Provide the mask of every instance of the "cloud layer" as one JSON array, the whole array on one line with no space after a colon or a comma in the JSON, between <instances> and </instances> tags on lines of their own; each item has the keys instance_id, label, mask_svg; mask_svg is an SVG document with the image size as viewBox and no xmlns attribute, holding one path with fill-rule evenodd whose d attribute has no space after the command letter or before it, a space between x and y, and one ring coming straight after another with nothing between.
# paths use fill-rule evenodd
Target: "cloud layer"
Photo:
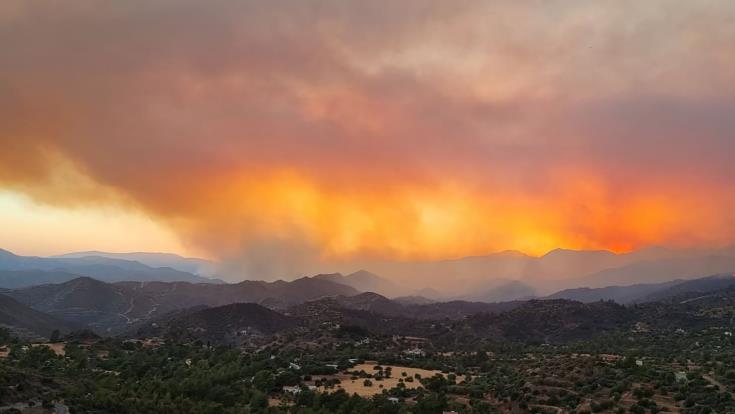
<instances>
[{"instance_id":1,"label":"cloud layer","mask_svg":"<svg viewBox=\"0 0 735 414\"><path fill-rule=\"evenodd\" d=\"M655 244L725 244L735 240L735 192L733 188L735 137L735 25L735 4L727 1L606 1L590 3L559 1L494 2L482 1L268 1L128 1L122 2L9 0L0 5L0 146L0 187L26 193L38 202L62 206L113 204L142 210L174 230L188 243L234 261L238 270L252 275L293 273L312 263L372 258L432 258L462 256L509 248L539 253L554 247L628 249Z\"/></svg>"}]
</instances>

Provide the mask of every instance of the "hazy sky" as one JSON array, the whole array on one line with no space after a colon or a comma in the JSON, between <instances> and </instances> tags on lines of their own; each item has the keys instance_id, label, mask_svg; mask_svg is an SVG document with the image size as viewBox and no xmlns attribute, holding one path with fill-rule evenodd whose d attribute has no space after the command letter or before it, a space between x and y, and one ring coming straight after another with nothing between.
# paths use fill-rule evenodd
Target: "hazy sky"
<instances>
[{"instance_id":1,"label":"hazy sky","mask_svg":"<svg viewBox=\"0 0 735 414\"><path fill-rule=\"evenodd\" d=\"M308 263L377 258L413 259L455 257L515 248L535 255L556 247L627 250L650 245L720 245L735 242L735 2L726 0L494 1L334 1L2 0L0 8L0 245L30 255L82 249L167 250L239 261L264 273L276 262Z\"/></svg>"}]
</instances>

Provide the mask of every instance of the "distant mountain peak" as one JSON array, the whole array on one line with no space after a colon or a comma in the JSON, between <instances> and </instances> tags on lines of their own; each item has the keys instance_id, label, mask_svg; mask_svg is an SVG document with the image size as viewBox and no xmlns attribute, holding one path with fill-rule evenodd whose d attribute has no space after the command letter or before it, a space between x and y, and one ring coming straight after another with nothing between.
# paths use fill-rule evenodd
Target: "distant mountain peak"
<instances>
[{"instance_id":1,"label":"distant mountain peak","mask_svg":"<svg viewBox=\"0 0 735 414\"><path fill-rule=\"evenodd\" d=\"M106 283L91 277L87 276L81 276L60 284L64 285L107 285Z\"/></svg>"},{"instance_id":2,"label":"distant mountain peak","mask_svg":"<svg viewBox=\"0 0 735 414\"><path fill-rule=\"evenodd\" d=\"M552 249L540 258L563 257L583 254L584 255L596 255L615 256L616 254L611 251L602 249L584 250L580 250L560 248Z\"/></svg>"},{"instance_id":3,"label":"distant mountain peak","mask_svg":"<svg viewBox=\"0 0 735 414\"><path fill-rule=\"evenodd\" d=\"M349 274L347 275L350 276L365 275L369 275L377 277L377 275L367 270L363 269L356 271Z\"/></svg>"},{"instance_id":4,"label":"distant mountain peak","mask_svg":"<svg viewBox=\"0 0 735 414\"><path fill-rule=\"evenodd\" d=\"M527 254L517 250L504 250L497 253L495 254L499 256L510 257L516 257L520 258L527 257L529 256Z\"/></svg>"},{"instance_id":5,"label":"distant mountain peak","mask_svg":"<svg viewBox=\"0 0 735 414\"><path fill-rule=\"evenodd\" d=\"M374 273L370 272L366 270L359 270L357 271L349 274L345 276L346 278L364 280L382 280L383 278Z\"/></svg>"},{"instance_id":6,"label":"distant mountain peak","mask_svg":"<svg viewBox=\"0 0 735 414\"><path fill-rule=\"evenodd\" d=\"M340 273L320 274L313 276L311 279L328 281L339 284L351 287L356 290L362 292L376 292L382 295L396 296L405 289L403 289L392 282L373 273L366 270L361 270L345 275Z\"/></svg>"},{"instance_id":7,"label":"distant mountain peak","mask_svg":"<svg viewBox=\"0 0 735 414\"><path fill-rule=\"evenodd\" d=\"M17 255L10 251L0 248L0 257L4 256L7 257L18 257Z\"/></svg>"},{"instance_id":8,"label":"distant mountain peak","mask_svg":"<svg viewBox=\"0 0 735 414\"><path fill-rule=\"evenodd\" d=\"M374 292L364 292L357 295L350 297L354 299L376 300L387 300L389 299L384 296Z\"/></svg>"},{"instance_id":9,"label":"distant mountain peak","mask_svg":"<svg viewBox=\"0 0 735 414\"><path fill-rule=\"evenodd\" d=\"M330 280L345 277L342 274L337 272L338 273L323 273L312 276L311 278L317 279L321 279ZM310 278L307 276L305 276L301 278Z\"/></svg>"}]
</instances>

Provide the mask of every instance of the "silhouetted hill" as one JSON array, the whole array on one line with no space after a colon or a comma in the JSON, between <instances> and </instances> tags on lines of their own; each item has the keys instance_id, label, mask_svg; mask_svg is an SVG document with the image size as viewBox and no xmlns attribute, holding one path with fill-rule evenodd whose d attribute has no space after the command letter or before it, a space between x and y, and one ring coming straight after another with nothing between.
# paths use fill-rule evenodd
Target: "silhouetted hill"
<instances>
[{"instance_id":1,"label":"silhouetted hill","mask_svg":"<svg viewBox=\"0 0 735 414\"><path fill-rule=\"evenodd\" d=\"M365 309L351 308L345 306L344 298L326 298L307 302L289 308L286 314L302 321L304 325L309 327L317 336L322 334L318 331L326 331L340 327L355 327L375 334L394 335L400 334L405 335L417 334L421 331L417 328L421 325L420 321L405 316L384 314Z\"/></svg>"},{"instance_id":2,"label":"silhouetted hill","mask_svg":"<svg viewBox=\"0 0 735 414\"><path fill-rule=\"evenodd\" d=\"M346 297L342 296L332 297L306 303L315 306L321 306L325 309L330 308L335 308L364 311L377 315L418 320L431 320L460 319L479 313L498 313L519 307L524 301L514 301L494 303L459 301L440 302L427 304L411 304L405 305L375 293L369 292L358 295ZM290 307L289 312L294 310Z\"/></svg>"},{"instance_id":3,"label":"silhouetted hill","mask_svg":"<svg viewBox=\"0 0 735 414\"><path fill-rule=\"evenodd\" d=\"M613 300L622 304L663 301L685 294L702 294L728 288L735 285L735 277L729 274L711 276L689 280L675 280L666 282L650 284L638 284L627 286L610 286L602 288L585 288L567 289L550 295L545 299L569 299L584 302L592 302L602 300Z\"/></svg>"},{"instance_id":4,"label":"silhouetted hill","mask_svg":"<svg viewBox=\"0 0 735 414\"><path fill-rule=\"evenodd\" d=\"M367 292L358 295L346 297L342 296L336 297L335 300L344 307L357 310L363 310L385 315L405 315L406 311L406 307L401 304L376 293L371 292Z\"/></svg>"},{"instance_id":5,"label":"silhouetted hill","mask_svg":"<svg viewBox=\"0 0 735 414\"><path fill-rule=\"evenodd\" d=\"M274 297L279 298L284 308L295 303L299 303L323 297L343 295L341 296L351 296L358 295L359 291L349 286L325 280L321 280L313 278L305 277L289 282L277 282L267 285L269 292L275 293Z\"/></svg>"},{"instance_id":6,"label":"silhouetted hill","mask_svg":"<svg viewBox=\"0 0 735 414\"><path fill-rule=\"evenodd\" d=\"M50 284L9 291L6 294L35 309L49 314L61 319L83 326L101 334L116 334L130 325L145 317L152 308L153 301L144 295L139 295L119 285L106 283L87 277L81 277L59 284Z\"/></svg>"},{"instance_id":7,"label":"silhouetted hill","mask_svg":"<svg viewBox=\"0 0 735 414\"><path fill-rule=\"evenodd\" d=\"M619 265L620 261L625 261L624 257L608 251L602 250L582 250L554 249L539 258L535 264L536 271L545 275L552 275L555 277L567 277L577 274L585 274L597 271L602 268L607 268Z\"/></svg>"},{"instance_id":8,"label":"silhouetted hill","mask_svg":"<svg viewBox=\"0 0 735 414\"><path fill-rule=\"evenodd\" d=\"M261 307L239 309L228 306L208 309L196 308L174 312L145 325L140 333L144 335L163 335L215 341L221 343L268 342L267 335L299 326L298 330L289 333L305 341L327 340L331 336L364 337L369 334L425 337L437 344L451 344L462 349L472 349L485 341L505 341L525 343L557 343L561 344L590 339L609 334L646 334L650 331L672 335L679 329L692 330L715 327L730 327L735 306L735 286L695 297L683 295L680 300L648 303L625 306L609 301L586 303L562 299L491 304L451 302L442 304L416 305L405 306L374 293L361 294L354 297L329 297L294 305L281 315L272 310L261 316ZM447 317L452 306L456 308L456 317ZM438 305L442 309L433 314L430 309L436 309Z\"/></svg>"},{"instance_id":9,"label":"silhouetted hill","mask_svg":"<svg viewBox=\"0 0 735 414\"><path fill-rule=\"evenodd\" d=\"M156 321L154 326L147 326L140 331L145 334L154 334L158 336L204 340L219 343L239 344L243 342L296 327L299 324L297 320L259 305L251 303L236 303L218 307L190 310L174 314L167 318Z\"/></svg>"},{"instance_id":10,"label":"silhouetted hill","mask_svg":"<svg viewBox=\"0 0 735 414\"><path fill-rule=\"evenodd\" d=\"M193 284L185 282L131 282L107 283L85 277L58 284L51 284L5 291L6 294L27 305L65 320L83 325L101 334L113 335L127 331L136 326L172 311L197 306L219 306L244 302L257 303L276 309L281 309L310 300L339 295L350 296L360 293L351 287L323 280L304 278L289 282L280 281L274 282L247 281L236 284Z\"/></svg>"},{"instance_id":11,"label":"silhouetted hill","mask_svg":"<svg viewBox=\"0 0 735 414\"><path fill-rule=\"evenodd\" d=\"M586 287L562 290L546 297L543 299L566 299L579 301L585 303L594 302L602 300L612 300L618 303L625 304L636 302L647 296L676 285L682 283L682 279L673 281L651 284L639 284L627 286L611 286L600 288L588 288Z\"/></svg>"},{"instance_id":12,"label":"silhouetted hill","mask_svg":"<svg viewBox=\"0 0 735 414\"><path fill-rule=\"evenodd\" d=\"M735 275L731 274L720 274L692 280L683 281L674 285L642 297L638 302L650 302L667 301L682 297L689 298L695 297L731 288L735 286Z\"/></svg>"},{"instance_id":13,"label":"silhouetted hill","mask_svg":"<svg viewBox=\"0 0 735 414\"><path fill-rule=\"evenodd\" d=\"M388 297L394 297L399 295L408 291L408 289L400 286L389 280L381 277L373 273L363 270L361 270L345 276L339 273L329 274L321 274L313 277L316 279L328 280L337 283L343 284L362 292L375 292Z\"/></svg>"},{"instance_id":14,"label":"silhouetted hill","mask_svg":"<svg viewBox=\"0 0 735 414\"><path fill-rule=\"evenodd\" d=\"M67 333L73 331L76 326L26 306L9 297L4 295L0 295L0 325L9 329L16 335L27 338L49 338L52 332L57 329L62 333Z\"/></svg>"},{"instance_id":15,"label":"silhouetted hill","mask_svg":"<svg viewBox=\"0 0 735 414\"><path fill-rule=\"evenodd\" d=\"M492 303L480 302L458 301L448 301L422 305L413 305L407 306L407 314L414 318L431 320L454 319L462 319L472 315L481 314L494 314L508 311L522 305L526 301L512 301Z\"/></svg>"}]
</instances>

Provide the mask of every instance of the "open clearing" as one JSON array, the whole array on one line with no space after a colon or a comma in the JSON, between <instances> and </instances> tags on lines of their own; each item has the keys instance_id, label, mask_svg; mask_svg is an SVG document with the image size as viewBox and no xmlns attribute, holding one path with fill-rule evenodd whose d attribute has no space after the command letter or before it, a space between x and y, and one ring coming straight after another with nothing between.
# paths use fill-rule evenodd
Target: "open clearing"
<instances>
[{"instance_id":1,"label":"open clearing","mask_svg":"<svg viewBox=\"0 0 735 414\"><path fill-rule=\"evenodd\" d=\"M328 390L335 391L339 389L344 389L350 396L354 393L364 397L368 397L382 393L383 389L388 390L395 387L400 383L399 379L404 379L405 388L412 389L417 388L422 385L415 377L417 373L422 378L428 378L438 374L443 375L442 371L435 371L415 368L387 365L382 365L383 369L391 368L391 377L378 380L371 378L372 385L368 386L364 385L365 378L350 379L353 376L347 372L364 371L369 374L373 374L380 372L374 368L378 365L374 363L367 363L357 365L346 372L342 372L334 375L316 376L315 380L324 378L329 379L338 379L342 383L336 385ZM413 378L413 382L406 382L405 379L410 377ZM326 391L324 386L317 388L321 391ZM402 376L405 371L406 376ZM313 386L314 381L310 382Z\"/></svg>"}]
</instances>

